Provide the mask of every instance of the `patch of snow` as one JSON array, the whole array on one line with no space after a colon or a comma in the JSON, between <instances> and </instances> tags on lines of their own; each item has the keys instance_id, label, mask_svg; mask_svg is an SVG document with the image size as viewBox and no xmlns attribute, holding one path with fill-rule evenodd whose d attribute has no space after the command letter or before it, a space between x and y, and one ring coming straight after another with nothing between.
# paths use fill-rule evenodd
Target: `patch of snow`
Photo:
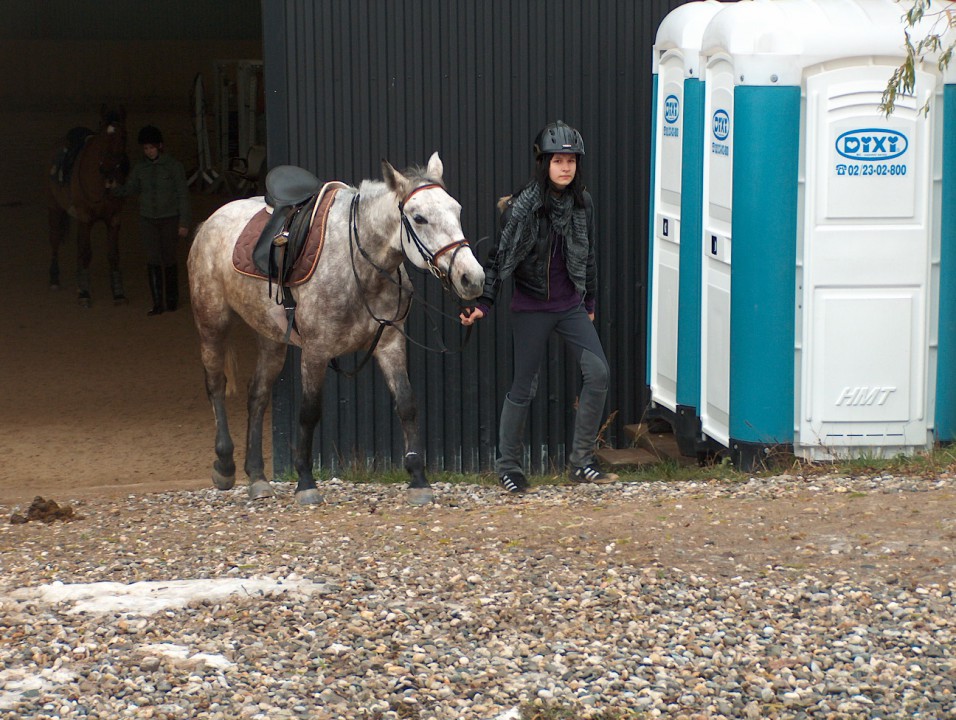
<instances>
[{"instance_id":1,"label":"patch of snow","mask_svg":"<svg viewBox=\"0 0 956 720\"><path fill-rule=\"evenodd\" d=\"M122 613L135 616L151 615L161 611L184 607L194 601L220 602L233 595L264 597L284 593L310 594L327 591L324 584L292 578L281 580L259 577L248 578L200 579L161 581L145 581L128 584L113 582L102 582L79 584L65 584L59 581L30 588L19 588L0 600L35 601L53 604L65 603L72 605L67 614L90 613Z\"/></svg>"}]
</instances>

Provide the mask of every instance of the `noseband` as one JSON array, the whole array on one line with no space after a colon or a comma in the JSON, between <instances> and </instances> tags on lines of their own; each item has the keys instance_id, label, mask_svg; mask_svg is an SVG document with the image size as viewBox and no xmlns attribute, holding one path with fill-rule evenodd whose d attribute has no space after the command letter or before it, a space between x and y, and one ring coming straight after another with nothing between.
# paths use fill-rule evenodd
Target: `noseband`
<instances>
[{"instance_id":1,"label":"noseband","mask_svg":"<svg viewBox=\"0 0 956 720\"><path fill-rule=\"evenodd\" d=\"M439 183L430 183L414 188L398 203L403 227L408 237L412 240L428 269L434 276L440 280L446 289L451 289L449 275L458 252L463 247L468 247L468 242L464 239L451 242L433 253L422 242L405 212L404 207L411 198L420 191L436 188L444 189ZM438 258L453 249L454 252L448 266L448 272L441 270L437 264Z\"/></svg>"}]
</instances>

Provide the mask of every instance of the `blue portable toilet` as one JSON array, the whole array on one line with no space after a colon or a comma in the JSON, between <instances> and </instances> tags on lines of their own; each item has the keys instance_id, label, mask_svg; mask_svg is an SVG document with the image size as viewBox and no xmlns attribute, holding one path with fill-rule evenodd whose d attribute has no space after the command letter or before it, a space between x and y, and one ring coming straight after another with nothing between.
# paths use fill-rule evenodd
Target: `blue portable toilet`
<instances>
[{"instance_id":1,"label":"blue portable toilet","mask_svg":"<svg viewBox=\"0 0 956 720\"><path fill-rule=\"evenodd\" d=\"M701 254L697 250L701 231L702 139L704 129L703 90L700 74L700 45L704 30L722 5L718 0L701 0L683 5L670 12L659 25L653 50L652 183L649 242L648 352L647 379L650 415L665 418L672 426L682 455L696 454L702 437L698 410L700 391L700 279Z\"/></svg>"},{"instance_id":2,"label":"blue portable toilet","mask_svg":"<svg viewBox=\"0 0 956 720\"><path fill-rule=\"evenodd\" d=\"M900 6L891 0L743 0L725 5L710 21L701 42L705 116L701 250L701 432L728 449L737 466L750 469L777 446L791 447L801 458L826 459L862 454L880 456L929 449L935 438L952 439L954 390L936 369L953 365L956 340L953 300L940 301L956 292L952 209L943 214L943 197L953 197L952 140L943 141L944 78L934 65L919 66L915 96L898 98L896 111L887 119L878 109L886 83L904 55ZM929 114L919 111L930 100Z\"/></svg>"}]
</instances>

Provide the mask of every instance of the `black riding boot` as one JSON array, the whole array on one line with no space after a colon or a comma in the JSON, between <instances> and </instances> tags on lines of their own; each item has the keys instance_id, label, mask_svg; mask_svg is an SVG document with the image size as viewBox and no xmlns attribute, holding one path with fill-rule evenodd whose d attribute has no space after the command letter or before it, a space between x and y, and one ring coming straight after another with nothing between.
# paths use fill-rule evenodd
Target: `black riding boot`
<instances>
[{"instance_id":1,"label":"black riding boot","mask_svg":"<svg viewBox=\"0 0 956 720\"><path fill-rule=\"evenodd\" d=\"M153 304L152 309L148 311L147 315L152 316L164 313L163 296L163 270L161 266L157 265L148 265L148 282Z\"/></svg>"},{"instance_id":2,"label":"black riding boot","mask_svg":"<svg viewBox=\"0 0 956 720\"><path fill-rule=\"evenodd\" d=\"M176 310L178 306L179 291L178 284L178 270L176 265L169 265L164 268L165 276L165 288L166 310L171 312Z\"/></svg>"}]
</instances>

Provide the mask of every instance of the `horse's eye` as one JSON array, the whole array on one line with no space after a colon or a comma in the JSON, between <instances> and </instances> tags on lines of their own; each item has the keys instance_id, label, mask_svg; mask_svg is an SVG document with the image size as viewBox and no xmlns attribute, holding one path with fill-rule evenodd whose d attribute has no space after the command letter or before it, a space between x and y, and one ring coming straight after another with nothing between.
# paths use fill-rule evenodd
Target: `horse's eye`
<instances>
[{"instance_id":1,"label":"horse's eye","mask_svg":"<svg viewBox=\"0 0 956 720\"><path fill-rule=\"evenodd\" d=\"M416 214L413 218L415 223L420 225L429 224L426 218L419 214Z\"/></svg>"}]
</instances>

